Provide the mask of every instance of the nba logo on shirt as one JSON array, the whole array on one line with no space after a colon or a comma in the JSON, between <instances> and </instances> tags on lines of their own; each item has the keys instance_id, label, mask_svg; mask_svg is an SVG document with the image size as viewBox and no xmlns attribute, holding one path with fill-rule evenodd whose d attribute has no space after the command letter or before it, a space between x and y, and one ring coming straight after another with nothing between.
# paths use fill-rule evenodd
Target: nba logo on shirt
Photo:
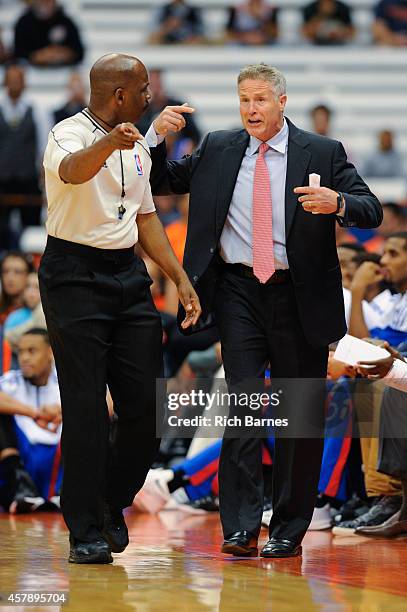
<instances>
[{"instance_id":1,"label":"nba logo on shirt","mask_svg":"<svg viewBox=\"0 0 407 612\"><path fill-rule=\"evenodd\" d=\"M136 167L138 175L141 176L143 176L143 169L142 165L141 160L138 154L135 154Z\"/></svg>"}]
</instances>

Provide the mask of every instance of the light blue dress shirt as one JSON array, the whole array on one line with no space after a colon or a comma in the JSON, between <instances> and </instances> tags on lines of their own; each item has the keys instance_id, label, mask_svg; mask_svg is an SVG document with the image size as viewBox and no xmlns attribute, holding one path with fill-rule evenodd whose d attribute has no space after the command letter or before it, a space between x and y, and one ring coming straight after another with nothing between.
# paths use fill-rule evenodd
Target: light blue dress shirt
<instances>
[{"instance_id":1,"label":"light blue dress shirt","mask_svg":"<svg viewBox=\"0 0 407 612\"><path fill-rule=\"evenodd\" d=\"M220 239L220 254L226 263L240 263L249 266L253 266L252 246L252 207L254 174L258 151L261 141L250 135L250 140L239 171L226 221ZM284 269L288 268L286 249L285 220L285 194L287 163L288 135L289 131L285 118L283 127L274 137L267 141L270 148L265 154L265 158L270 178L272 203L273 240L276 269Z\"/></svg>"},{"instance_id":2,"label":"light blue dress shirt","mask_svg":"<svg viewBox=\"0 0 407 612\"><path fill-rule=\"evenodd\" d=\"M253 267L252 246L252 208L254 172L259 147L262 141L250 135L250 140L240 167L226 221L220 239L220 254L226 263L241 263L248 266ZM267 141L270 147L265 156L270 178L272 201L273 240L276 269L285 269L289 268L286 250L285 219L285 196L289 128L285 117L283 127L274 137ZM156 147L165 139L156 133L152 124L145 137L150 148ZM346 203L337 216L344 217L346 210Z\"/></svg>"}]
</instances>

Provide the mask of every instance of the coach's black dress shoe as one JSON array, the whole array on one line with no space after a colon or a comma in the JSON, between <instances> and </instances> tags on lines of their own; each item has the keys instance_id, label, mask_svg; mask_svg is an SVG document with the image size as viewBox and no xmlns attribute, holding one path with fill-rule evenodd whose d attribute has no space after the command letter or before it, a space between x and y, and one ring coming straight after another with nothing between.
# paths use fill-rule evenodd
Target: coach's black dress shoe
<instances>
[{"instance_id":1,"label":"coach's black dress shoe","mask_svg":"<svg viewBox=\"0 0 407 612\"><path fill-rule=\"evenodd\" d=\"M111 555L111 550L109 544L102 538L89 542L85 542L75 541L70 535L70 546L69 563L85 564L103 564L112 563L113 559Z\"/></svg>"},{"instance_id":2,"label":"coach's black dress shoe","mask_svg":"<svg viewBox=\"0 0 407 612\"><path fill-rule=\"evenodd\" d=\"M227 554L231 554L235 556L249 556L251 557L258 556L258 538L248 531L242 530L244 531L238 531L226 537L221 548L221 552Z\"/></svg>"},{"instance_id":3,"label":"coach's black dress shoe","mask_svg":"<svg viewBox=\"0 0 407 612\"><path fill-rule=\"evenodd\" d=\"M265 545L260 553L260 557L273 558L296 557L301 555L302 551L301 545L286 539L272 537Z\"/></svg>"},{"instance_id":4,"label":"coach's black dress shoe","mask_svg":"<svg viewBox=\"0 0 407 612\"><path fill-rule=\"evenodd\" d=\"M115 509L105 504L104 515L104 522L102 534L104 538L110 546L112 552L119 553L123 552L129 543L128 530L121 509Z\"/></svg>"}]
</instances>

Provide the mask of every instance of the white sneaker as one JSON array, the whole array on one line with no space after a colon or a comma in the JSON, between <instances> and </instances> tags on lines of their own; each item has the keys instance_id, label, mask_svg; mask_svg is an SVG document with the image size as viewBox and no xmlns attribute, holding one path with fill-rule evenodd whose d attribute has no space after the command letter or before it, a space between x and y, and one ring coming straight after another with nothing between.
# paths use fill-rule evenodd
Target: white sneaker
<instances>
[{"instance_id":1,"label":"white sneaker","mask_svg":"<svg viewBox=\"0 0 407 612\"><path fill-rule=\"evenodd\" d=\"M9 508L9 514L22 514L34 512L38 508L44 504L45 504L45 499L41 497L32 497L26 496L26 497L15 500L12 502Z\"/></svg>"},{"instance_id":2,"label":"white sneaker","mask_svg":"<svg viewBox=\"0 0 407 612\"><path fill-rule=\"evenodd\" d=\"M273 514L273 510L271 509L263 511L261 525L268 528Z\"/></svg>"},{"instance_id":3,"label":"white sneaker","mask_svg":"<svg viewBox=\"0 0 407 612\"><path fill-rule=\"evenodd\" d=\"M310 525L308 529L310 531L314 531L327 529L331 527L331 521L330 506L327 502L323 507L319 508L315 507Z\"/></svg>"},{"instance_id":4,"label":"white sneaker","mask_svg":"<svg viewBox=\"0 0 407 612\"><path fill-rule=\"evenodd\" d=\"M146 513L155 514L165 507L170 499L170 492L168 486L168 482L173 479L174 474L172 470L165 470L160 468L158 469L150 470L148 474L145 482L142 488L134 498L133 505L138 511Z\"/></svg>"},{"instance_id":5,"label":"white sneaker","mask_svg":"<svg viewBox=\"0 0 407 612\"><path fill-rule=\"evenodd\" d=\"M60 496L58 495L56 496L52 496L49 501L55 506L59 509L61 509L60 500Z\"/></svg>"},{"instance_id":6,"label":"white sneaker","mask_svg":"<svg viewBox=\"0 0 407 612\"><path fill-rule=\"evenodd\" d=\"M172 495L171 495L165 506L164 506L162 510L165 511L175 511L179 509L179 503L174 499Z\"/></svg>"},{"instance_id":7,"label":"white sneaker","mask_svg":"<svg viewBox=\"0 0 407 612\"><path fill-rule=\"evenodd\" d=\"M170 498L163 509L164 510L172 510L179 511L183 512L187 514L194 514L203 515L208 513L203 509L193 507L186 493L184 488L179 488L171 494Z\"/></svg>"}]
</instances>

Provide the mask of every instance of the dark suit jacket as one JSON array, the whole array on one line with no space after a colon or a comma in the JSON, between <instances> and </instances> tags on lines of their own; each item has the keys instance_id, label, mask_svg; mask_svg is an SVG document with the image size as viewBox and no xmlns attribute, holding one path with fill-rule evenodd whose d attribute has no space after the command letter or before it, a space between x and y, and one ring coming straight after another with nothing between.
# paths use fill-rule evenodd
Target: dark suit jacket
<instances>
[{"instance_id":1,"label":"dark suit jacket","mask_svg":"<svg viewBox=\"0 0 407 612\"><path fill-rule=\"evenodd\" d=\"M346 214L340 225L370 228L379 226L383 217L380 203L357 173L353 165L347 161L346 154L340 142L300 130L287 119L289 127L288 152L285 201L286 249L300 317L305 335L310 343L316 346L325 346L346 334L341 276L335 241L335 215L313 215L303 210L293 191L294 187L308 185L308 173L318 173L321 177L321 185L344 193L346 201ZM237 176L249 141L249 134L244 130L228 130L210 133L205 137L199 150L180 161L167 161L165 143L151 149L153 164L150 178L153 194L190 193L189 223L184 258L184 267L200 298L203 312L194 332L214 323L212 305L219 269L218 245L233 193ZM184 315L180 311L179 320Z\"/></svg>"}]
</instances>

